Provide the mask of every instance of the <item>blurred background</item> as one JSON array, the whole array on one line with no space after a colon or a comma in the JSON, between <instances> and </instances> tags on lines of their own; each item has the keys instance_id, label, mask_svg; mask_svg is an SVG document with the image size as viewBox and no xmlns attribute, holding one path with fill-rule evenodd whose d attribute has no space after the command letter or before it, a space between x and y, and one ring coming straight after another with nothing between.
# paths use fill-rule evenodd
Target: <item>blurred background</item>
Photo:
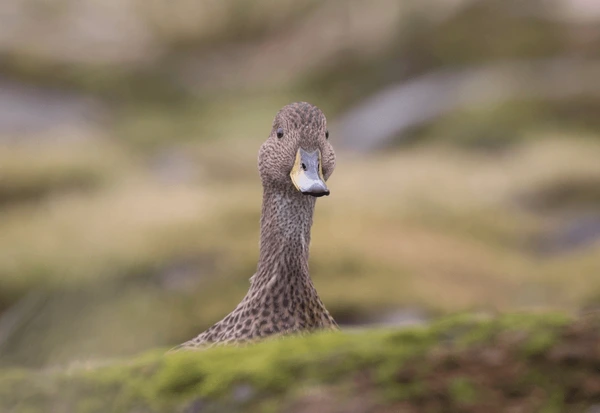
<instances>
[{"instance_id":1,"label":"blurred background","mask_svg":"<svg viewBox=\"0 0 600 413\"><path fill-rule=\"evenodd\" d=\"M20 0L0 4L0 366L43 366L128 355L157 347L169 347L193 337L232 310L246 292L257 262L261 187L256 166L258 147L269 134L274 114L287 103L304 100L319 106L326 113L339 164L329 183L333 195L318 202L313 230L311 274L323 301L342 326L422 324L445 313L532 310L580 311L600 304L600 3L593 0L429 0L425 1L207 0Z\"/></svg>"}]
</instances>

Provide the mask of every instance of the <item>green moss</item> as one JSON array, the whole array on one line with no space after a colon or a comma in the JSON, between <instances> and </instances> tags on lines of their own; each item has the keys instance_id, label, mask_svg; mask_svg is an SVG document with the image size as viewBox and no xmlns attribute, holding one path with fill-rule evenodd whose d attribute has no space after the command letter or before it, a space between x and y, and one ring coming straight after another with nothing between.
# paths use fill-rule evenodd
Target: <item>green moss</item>
<instances>
[{"instance_id":1,"label":"green moss","mask_svg":"<svg viewBox=\"0 0 600 413\"><path fill-rule=\"evenodd\" d=\"M565 411L564 398L564 394L560 389L556 389L550 393L548 399L540 410L540 413L559 413Z\"/></svg>"},{"instance_id":2,"label":"green moss","mask_svg":"<svg viewBox=\"0 0 600 413\"><path fill-rule=\"evenodd\" d=\"M451 398L459 404L471 404L475 402L477 398L478 393L474 384L468 378L462 377L458 377L451 380L449 387L449 391Z\"/></svg>"},{"instance_id":3,"label":"green moss","mask_svg":"<svg viewBox=\"0 0 600 413\"><path fill-rule=\"evenodd\" d=\"M426 397L429 390L426 384L418 380L411 383L406 384L394 387L388 387L384 395L384 400L389 401L408 401L421 398Z\"/></svg>"},{"instance_id":4,"label":"green moss","mask_svg":"<svg viewBox=\"0 0 600 413\"><path fill-rule=\"evenodd\" d=\"M165 355L161 350L148 353L131 360L116 361L95 367L74 367L40 372L8 369L0 374L0 411L47 411L55 409L67 412L82 412L183 411L193 404L211 403L216 406L227 405L230 411L250 411L258 406L279 408L290 400L303 397L296 389L331 385L347 391L333 392L348 395L355 389L355 377L360 374L369 378L367 382L385 403L426 401L432 394L431 380L437 380L438 393L443 387L453 406L477 405L485 391L472 375L473 369L459 364L453 367L459 372L444 379L444 364L438 364L430 353L441 346L457 343L479 329L483 341L490 331L505 334L517 328L529 337L522 348L517 342L515 350L539 353L548 349L557 338L556 329L564 325L565 316L520 314L480 320L463 315L439 321L432 326L397 331L373 330L357 333L321 333L300 337L273 339L243 347L219 347L196 352L181 352ZM530 382L554 395L561 394L560 381L547 379L549 373L535 364L528 364L522 384L524 393L528 392ZM548 395L547 406L555 406L558 402ZM411 366L402 380L398 373ZM467 350L460 360L469 360Z\"/></svg>"},{"instance_id":5,"label":"green moss","mask_svg":"<svg viewBox=\"0 0 600 413\"><path fill-rule=\"evenodd\" d=\"M555 332L549 331L542 331L534 334L528 339L523 347L523 351L526 356L535 356L541 354L550 349L553 344L555 344L557 337Z\"/></svg>"},{"instance_id":6,"label":"green moss","mask_svg":"<svg viewBox=\"0 0 600 413\"><path fill-rule=\"evenodd\" d=\"M556 329L565 326L572 318L562 313L554 313L539 314L517 313L508 313L499 318L493 318L489 316L483 316L466 313L446 317L434 323L437 329L447 338L455 340L458 345L468 347L478 344L486 344L494 341L500 333L509 333L524 332L528 333L527 338L524 342L523 348L525 355L534 355L544 351L554 343Z\"/></svg>"}]
</instances>

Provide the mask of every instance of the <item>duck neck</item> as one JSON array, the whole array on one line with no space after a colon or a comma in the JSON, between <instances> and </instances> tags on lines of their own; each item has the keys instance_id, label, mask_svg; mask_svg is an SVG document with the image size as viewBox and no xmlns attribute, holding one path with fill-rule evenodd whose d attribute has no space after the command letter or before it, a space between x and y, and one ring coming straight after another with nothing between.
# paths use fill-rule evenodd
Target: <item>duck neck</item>
<instances>
[{"instance_id":1,"label":"duck neck","mask_svg":"<svg viewBox=\"0 0 600 413\"><path fill-rule=\"evenodd\" d=\"M262 212L260 226L260 252L256 278L257 284L280 282L295 284L301 279L309 279L308 264L310 237L315 201L314 197L304 195L296 191L275 191L265 188L263 195Z\"/></svg>"}]
</instances>

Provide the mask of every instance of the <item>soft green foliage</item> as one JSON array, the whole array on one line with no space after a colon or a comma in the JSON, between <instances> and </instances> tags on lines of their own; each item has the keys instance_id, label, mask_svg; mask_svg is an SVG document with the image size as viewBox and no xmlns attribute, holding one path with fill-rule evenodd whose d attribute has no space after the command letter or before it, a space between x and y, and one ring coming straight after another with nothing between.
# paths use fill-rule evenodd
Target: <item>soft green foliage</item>
<instances>
[{"instance_id":1,"label":"soft green foliage","mask_svg":"<svg viewBox=\"0 0 600 413\"><path fill-rule=\"evenodd\" d=\"M577 375L578 380L586 379L585 373L593 375L592 370L579 370L578 365L566 366L538 361L547 357L551 348L567 345L565 332L573 322L571 318L557 315L514 314L496 318L461 316L443 319L429 327L420 327L403 330L368 330L357 332L320 333L299 337L277 338L241 347L219 347L196 351L184 351L171 354L155 351L127 360L80 363L67 368L57 367L43 371L5 370L0 375L0 410L13 413L54 411L95 413L104 411L123 412L147 411L168 412L183 411L192 403L201 401L226 410L254 411L260 406L281 406L307 396L300 390L315 387L328 388L334 396L344 387L352 393L358 377L367 375L368 393L374 395L379 406L401 402L417 405L435 399L432 392L447 392L448 411L485 402L485 393L495 389L485 387L503 374L471 350L484 347L508 353L504 363L507 367L516 363L522 366L519 375L521 390L528 395L530 384L549 392L540 403L562 410L565 401L557 396L568 383L556 376L549 380L548 374ZM586 336L598 334L597 318L579 328L578 346L586 346ZM537 346L535 356L529 352L530 346L540 336L545 348ZM486 382L477 382L477 370L490 377ZM516 331L526 339L516 341L510 339ZM471 337L467 348L461 344L467 336ZM446 352L444 357L436 356L441 351ZM437 385L432 380L442 380Z\"/></svg>"},{"instance_id":2,"label":"soft green foliage","mask_svg":"<svg viewBox=\"0 0 600 413\"><path fill-rule=\"evenodd\" d=\"M461 377L453 379L450 385L450 393L453 400L460 404L472 404L476 400L477 396L477 390L473 383L468 379Z\"/></svg>"}]
</instances>

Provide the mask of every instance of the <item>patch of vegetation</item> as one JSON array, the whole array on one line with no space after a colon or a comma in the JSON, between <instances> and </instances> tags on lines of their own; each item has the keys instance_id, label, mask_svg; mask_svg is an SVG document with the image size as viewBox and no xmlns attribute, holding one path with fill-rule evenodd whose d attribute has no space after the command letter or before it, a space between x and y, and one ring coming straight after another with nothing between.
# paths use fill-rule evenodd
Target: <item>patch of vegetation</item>
<instances>
[{"instance_id":1,"label":"patch of vegetation","mask_svg":"<svg viewBox=\"0 0 600 413\"><path fill-rule=\"evenodd\" d=\"M491 0L482 3L478 2L469 3L454 17L433 28L419 44L430 54L431 62L444 63L454 65L490 60L533 58L541 58L555 56L565 47L565 41L561 33L564 28L559 28L556 23L539 15L520 14L518 1ZM543 2L538 0L530 2L531 10L542 10ZM474 36L473 33L486 33L486 36Z\"/></svg>"},{"instance_id":2,"label":"patch of vegetation","mask_svg":"<svg viewBox=\"0 0 600 413\"><path fill-rule=\"evenodd\" d=\"M67 193L97 189L101 185L120 172L121 155L111 145L71 145L67 148L59 146L48 145L44 147L24 145L5 148L0 154L0 165L2 165L2 174L0 178L0 208L23 202L38 202L57 193Z\"/></svg>"},{"instance_id":3,"label":"patch of vegetation","mask_svg":"<svg viewBox=\"0 0 600 413\"><path fill-rule=\"evenodd\" d=\"M165 105L180 105L193 97L193 93L179 82L180 70L186 59L208 55L219 49L228 51L237 43L248 41L256 42L269 35L273 36L310 14L319 6L314 0L302 1L282 1L275 4L268 1L258 1L249 5L242 1L228 0L214 5L184 2L175 7L168 2L139 3L134 6L132 26L141 24L143 32L151 37L150 45L141 58L129 60L127 56L120 56L114 61L102 62L95 58L70 60L71 56L38 51L25 47L16 50L9 47L0 51L0 57L3 62L2 73L12 79L25 83L73 90L105 98L118 105L134 102L140 104L148 102ZM65 4L58 4L53 11L52 20L64 18L65 24L75 25L66 11ZM111 25L111 13L120 13L119 7L99 19L99 24ZM33 16L42 6L34 2L29 7ZM128 47L116 51L122 55L128 53ZM127 20L131 16L120 16Z\"/></svg>"},{"instance_id":4,"label":"patch of vegetation","mask_svg":"<svg viewBox=\"0 0 600 413\"><path fill-rule=\"evenodd\" d=\"M492 410L511 405L535 411L543 407L572 412L583 411L600 398L597 344L600 334L597 315L573 321L571 318L521 313L493 319L476 319L466 316L441 321L431 326L402 330L373 330L360 333L321 333L300 337L274 339L243 347L220 347L194 352L182 352L164 355L157 350L133 359L100 363L88 363L43 371L5 370L0 375L0 409L11 412L30 412L60 410L66 413L84 411L91 413L109 410L116 412L151 411L184 412L199 406L210 407L211 411L261 411L266 406L284 408L313 402L310 389L325 389L329 397L318 399L319 412L329 412L359 395L365 404L356 411L377 411L404 406L404 411L437 411L452 412ZM533 354L523 350L540 335L554 338ZM480 336L466 347L461 343L465 335Z\"/></svg>"},{"instance_id":5,"label":"patch of vegetation","mask_svg":"<svg viewBox=\"0 0 600 413\"><path fill-rule=\"evenodd\" d=\"M600 206L600 174L597 176L588 175L579 177L575 176L570 177L566 176L558 180L541 185L534 193L531 193L524 197L526 202L532 207L542 211L571 210L597 210Z\"/></svg>"}]
</instances>

